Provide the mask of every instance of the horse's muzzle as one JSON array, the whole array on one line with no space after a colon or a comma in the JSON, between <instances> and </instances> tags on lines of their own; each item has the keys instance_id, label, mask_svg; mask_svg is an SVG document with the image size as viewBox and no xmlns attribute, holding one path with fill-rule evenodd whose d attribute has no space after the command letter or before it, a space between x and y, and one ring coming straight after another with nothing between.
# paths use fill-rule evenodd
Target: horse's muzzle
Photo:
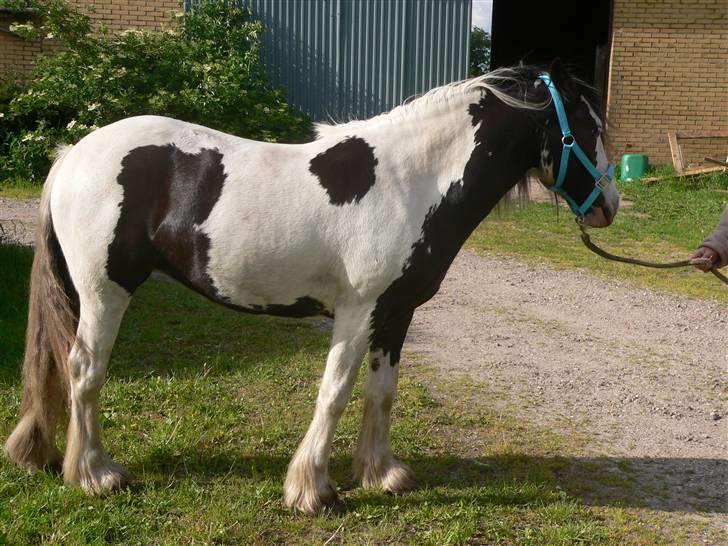
<instances>
[{"instance_id":1,"label":"horse's muzzle","mask_svg":"<svg viewBox=\"0 0 728 546\"><path fill-rule=\"evenodd\" d=\"M601 207L595 206L590 209L587 215L584 216L583 221L584 224L591 227L606 227L610 225L614 217L615 216Z\"/></svg>"},{"instance_id":2,"label":"horse's muzzle","mask_svg":"<svg viewBox=\"0 0 728 546\"><path fill-rule=\"evenodd\" d=\"M619 208L620 198L619 194L613 182L604 189L602 195L602 199L598 201L601 204L595 204L583 218L583 223L588 226L593 227L606 227L611 224Z\"/></svg>"}]
</instances>

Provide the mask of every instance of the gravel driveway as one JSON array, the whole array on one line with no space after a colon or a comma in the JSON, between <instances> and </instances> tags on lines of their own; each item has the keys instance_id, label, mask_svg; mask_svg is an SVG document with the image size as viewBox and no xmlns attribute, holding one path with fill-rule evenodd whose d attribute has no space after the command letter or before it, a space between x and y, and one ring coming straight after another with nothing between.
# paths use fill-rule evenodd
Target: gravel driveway
<instances>
[{"instance_id":1,"label":"gravel driveway","mask_svg":"<svg viewBox=\"0 0 728 546\"><path fill-rule=\"evenodd\" d=\"M463 249L455 261L437 296L417 311L404 349L424 356L443 374L461 373L483 382L483 397L487 400L489 387L496 393L506 393L505 401L495 401L534 425L587 435L587 448L577 453L558 453L605 464L620 473L627 469L639 501L658 510L684 512L713 512L712 523L725 528L728 524L728 418L726 401L728 392L728 305L658 293L599 278L584 272L529 265L504 257L482 257ZM716 290L727 290L716 281Z\"/></svg>"},{"instance_id":2,"label":"gravel driveway","mask_svg":"<svg viewBox=\"0 0 728 546\"><path fill-rule=\"evenodd\" d=\"M29 245L33 243L39 203L39 199L12 199L0 197L0 241L6 241Z\"/></svg>"}]
</instances>

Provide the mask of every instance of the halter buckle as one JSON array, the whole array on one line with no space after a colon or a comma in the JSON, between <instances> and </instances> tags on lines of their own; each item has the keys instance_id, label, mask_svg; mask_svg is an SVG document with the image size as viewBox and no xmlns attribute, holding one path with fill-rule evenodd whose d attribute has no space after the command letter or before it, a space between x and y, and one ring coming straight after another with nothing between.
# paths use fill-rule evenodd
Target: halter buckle
<instances>
[{"instance_id":1,"label":"halter buckle","mask_svg":"<svg viewBox=\"0 0 728 546\"><path fill-rule=\"evenodd\" d=\"M569 133L563 135L561 141L563 146L569 148L573 147L575 143L575 139L573 135Z\"/></svg>"},{"instance_id":2,"label":"halter buckle","mask_svg":"<svg viewBox=\"0 0 728 546\"><path fill-rule=\"evenodd\" d=\"M597 180L596 181L595 186L599 188L602 191L604 191L611 181L611 179L608 174L602 174L602 176Z\"/></svg>"}]
</instances>

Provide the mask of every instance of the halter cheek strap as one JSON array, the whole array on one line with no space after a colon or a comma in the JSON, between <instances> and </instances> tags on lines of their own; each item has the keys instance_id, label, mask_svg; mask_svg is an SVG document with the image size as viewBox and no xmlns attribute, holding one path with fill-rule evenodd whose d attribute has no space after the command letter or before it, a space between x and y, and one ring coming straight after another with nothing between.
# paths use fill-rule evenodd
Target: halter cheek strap
<instances>
[{"instance_id":1,"label":"halter cheek strap","mask_svg":"<svg viewBox=\"0 0 728 546\"><path fill-rule=\"evenodd\" d=\"M554 185L547 187L552 191L564 197L575 215L583 217L607 185L613 180L614 166L609 164L606 172L599 171L586 155L576 141L570 130L564 106L561 97L548 74L544 73L538 76L546 85L552 97L562 134L562 151L559 172ZM569 160L572 152L595 180L595 187L586 199L579 205L563 188Z\"/></svg>"}]
</instances>

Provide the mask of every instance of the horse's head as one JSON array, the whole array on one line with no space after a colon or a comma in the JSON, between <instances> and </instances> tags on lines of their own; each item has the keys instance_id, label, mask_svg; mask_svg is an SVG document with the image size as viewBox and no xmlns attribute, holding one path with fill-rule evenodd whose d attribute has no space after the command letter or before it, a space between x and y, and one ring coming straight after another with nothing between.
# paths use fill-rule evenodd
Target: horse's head
<instances>
[{"instance_id":1,"label":"horse's head","mask_svg":"<svg viewBox=\"0 0 728 546\"><path fill-rule=\"evenodd\" d=\"M604 141L603 125L595 95L592 89L569 75L559 62L555 61L547 72L541 74L535 84L535 91L544 102L551 98L550 105L542 112L542 147L539 167L530 173L536 175L547 188L563 197L577 217L589 226L604 227L610 225L619 207L619 195L613 180L613 167L610 163Z\"/></svg>"}]
</instances>

